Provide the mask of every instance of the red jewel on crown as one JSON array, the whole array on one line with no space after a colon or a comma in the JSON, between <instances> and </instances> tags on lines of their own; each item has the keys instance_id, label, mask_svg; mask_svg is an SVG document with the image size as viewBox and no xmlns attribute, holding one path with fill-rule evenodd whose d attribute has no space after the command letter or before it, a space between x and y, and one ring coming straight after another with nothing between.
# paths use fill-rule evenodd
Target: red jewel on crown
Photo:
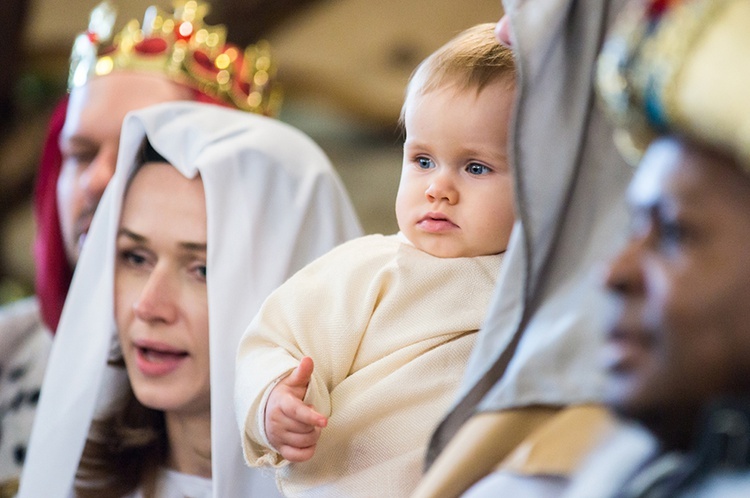
<instances>
[{"instance_id":1,"label":"red jewel on crown","mask_svg":"<svg viewBox=\"0 0 750 498\"><path fill-rule=\"evenodd\" d=\"M148 55L155 55L165 53L168 49L168 44L165 39L159 38L146 38L134 46L134 50L141 54Z\"/></svg>"},{"instance_id":2,"label":"red jewel on crown","mask_svg":"<svg viewBox=\"0 0 750 498\"><path fill-rule=\"evenodd\" d=\"M193 54L194 61L202 68L208 71L214 72L218 72L218 69L208 56L208 55L203 52L197 51Z\"/></svg>"}]
</instances>

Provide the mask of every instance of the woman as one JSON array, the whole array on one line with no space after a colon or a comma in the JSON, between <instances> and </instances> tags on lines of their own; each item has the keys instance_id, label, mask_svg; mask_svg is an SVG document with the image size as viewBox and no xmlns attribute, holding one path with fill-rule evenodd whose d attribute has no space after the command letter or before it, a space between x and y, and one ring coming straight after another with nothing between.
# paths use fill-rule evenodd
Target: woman
<instances>
[{"instance_id":1,"label":"woman","mask_svg":"<svg viewBox=\"0 0 750 498\"><path fill-rule=\"evenodd\" d=\"M21 484L20 497L68 496L75 484L78 492L96 485L79 462L88 438L87 457L93 444L102 442L102 421L124 415L130 390L141 405L163 413L165 454L156 465L159 469L211 471L213 496L267 496L268 487L244 465L233 419L232 396L235 351L239 337L268 293L306 263L341 242L361 233L350 202L323 152L304 135L275 120L203 104L185 102L159 105L130 115L123 126L117 171L98 209L67 300L50 361ZM171 300L208 324L208 359L201 360L201 334L177 334L167 326L173 322L138 300L160 284L143 277L142 289L123 278L150 258L163 262L170 258L155 250L137 252L174 231L179 222L185 226L179 239L183 247L199 251L177 261L184 265L183 275L199 283L203 273L202 246L205 242L205 309L199 295L186 293L176 284L155 290L151 304ZM180 401L176 386L147 382L171 369L181 370L186 362L204 366L188 387L195 390L188 404ZM178 463L182 448L170 443L176 432L173 414L193 414L194 425L181 425L194 444L189 466ZM132 176L144 139L184 178L176 177L146 156L146 166ZM164 335L158 342L140 342L148 320L159 322ZM178 202L189 206L193 202L192 223L167 216ZM199 179L205 198L205 237L203 241L200 188L180 186L183 179ZM148 476L141 476L126 492L148 491ZM210 363L210 396L198 388ZM129 319L142 324L126 330L116 330ZM148 231L140 227L147 221L157 228ZM119 360L124 355L129 377ZM133 213L138 198L144 203ZM124 292L133 292L129 304ZM124 473L118 461L118 477ZM155 479L165 480L163 471ZM210 433L210 454L206 441ZM100 490L98 496L111 496Z\"/></svg>"}]
</instances>

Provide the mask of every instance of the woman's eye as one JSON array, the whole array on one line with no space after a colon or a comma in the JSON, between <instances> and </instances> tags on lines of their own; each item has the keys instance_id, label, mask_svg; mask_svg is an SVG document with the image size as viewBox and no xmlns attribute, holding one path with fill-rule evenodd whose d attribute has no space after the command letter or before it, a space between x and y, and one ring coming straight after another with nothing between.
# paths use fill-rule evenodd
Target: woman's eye
<instances>
[{"instance_id":1,"label":"woman's eye","mask_svg":"<svg viewBox=\"0 0 750 498\"><path fill-rule=\"evenodd\" d=\"M196 271L198 274L202 279L206 279L207 277L207 266L205 265L199 265L196 267Z\"/></svg>"},{"instance_id":2,"label":"woman's eye","mask_svg":"<svg viewBox=\"0 0 750 498\"><path fill-rule=\"evenodd\" d=\"M466 167L466 171L473 175L483 175L492 172L490 168L484 165L476 163L471 163Z\"/></svg>"},{"instance_id":3,"label":"woman's eye","mask_svg":"<svg viewBox=\"0 0 750 498\"><path fill-rule=\"evenodd\" d=\"M146 262L146 258L142 255L134 251L126 250L127 251L122 251L120 256L122 260L132 266L136 267L144 265Z\"/></svg>"},{"instance_id":4,"label":"woman's eye","mask_svg":"<svg viewBox=\"0 0 750 498\"><path fill-rule=\"evenodd\" d=\"M418 166L422 169L429 169L433 167L434 165L433 161L431 159L424 157L419 157L418 156L417 161Z\"/></svg>"}]
</instances>

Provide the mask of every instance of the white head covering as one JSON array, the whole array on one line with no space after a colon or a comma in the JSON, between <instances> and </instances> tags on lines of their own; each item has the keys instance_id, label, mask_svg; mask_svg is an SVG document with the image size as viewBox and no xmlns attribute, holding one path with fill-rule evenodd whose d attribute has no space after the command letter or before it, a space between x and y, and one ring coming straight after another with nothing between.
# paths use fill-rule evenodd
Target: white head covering
<instances>
[{"instance_id":1,"label":"white head covering","mask_svg":"<svg viewBox=\"0 0 750 498\"><path fill-rule=\"evenodd\" d=\"M126 371L105 365L117 338L113 303L115 242L123 195L145 134L158 152L188 178L201 174L205 192L207 215L207 287L210 337L212 462L214 497L251 496L261 476L244 465L233 409L234 359L239 338L267 295L301 267L338 244L362 233L347 195L323 151L303 133L276 120L207 104L185 102L163 104L130 114L123 124L117 169L98 208L65 305L48 367L21 482L21 498L51 498L69 496L92 418L111 411L119 389L127 380Z\"/></svg>"}]
</instances>

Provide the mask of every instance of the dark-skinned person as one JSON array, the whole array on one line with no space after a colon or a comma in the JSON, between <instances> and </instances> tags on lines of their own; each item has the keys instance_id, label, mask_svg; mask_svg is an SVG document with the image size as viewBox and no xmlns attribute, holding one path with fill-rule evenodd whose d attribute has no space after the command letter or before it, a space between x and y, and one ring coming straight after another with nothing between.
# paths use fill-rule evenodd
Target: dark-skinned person
<instances>
[{"instance_id":1,"label":"dark-skinned person","mask_svg":"<svg viewBox=\"0 0 750 498\"><path fill-rule=\"evenodd\" d=\"M604 281L616 305L606 332L607 343L602 355L607 370L606 403L632 428L614 433L593 453L567 493L569 497L667 498L694 497L736 498L750 496L750 306L750 267L747 263L747 248L750 244L750 89L750 3L743 0L687 0L667 2L651 1L632 5L610 35L600 58L598 84L602 98L619 128L617 141L626 157L640 161L627 195L632 218L628 243L608 265Z\"/></svg>"}]
</instances>

